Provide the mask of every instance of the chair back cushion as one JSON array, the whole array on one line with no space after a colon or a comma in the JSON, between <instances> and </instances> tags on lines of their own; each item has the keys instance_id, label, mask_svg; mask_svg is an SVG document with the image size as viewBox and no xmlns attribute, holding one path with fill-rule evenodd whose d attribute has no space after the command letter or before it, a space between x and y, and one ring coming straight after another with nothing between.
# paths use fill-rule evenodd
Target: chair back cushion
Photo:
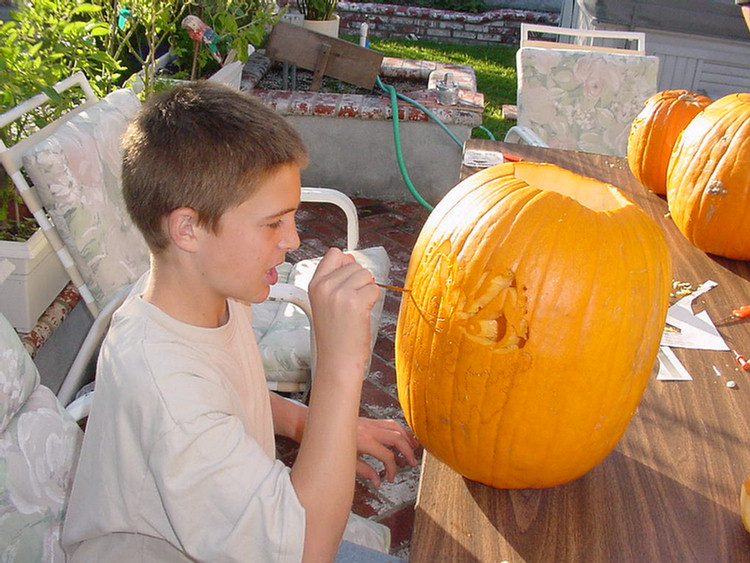
<instances>
[{"instance_id":1,"label":"chair back cushion","mask_svg":"<svg viewBox=\"0 0 750 563\"><path fill-rule=\"evenodd\" d=\"M148 268L148 250L142 236L130 219L126 211L121 190L121 137L141 105L137 97L130 89L121 89L108 95L69 120L24 155L24 167L32 180L40 198L96 301L101 307L117 289L134 281Z\"/></svg>"},{"instance_id":2,"label":"chair back cushion","mask_svg":"<svg viewBox=\"0 0 750 563\"><path fill-rule=\"evenodd\" d=\"M288 303L267 301L252 306L253 316L253 329L260 348L267 380L282 382L309 382L311 358L310 335L310 326L307 317L298 306ZM390 270L390 260L383 246L351 251L359 264L371 271L378 282L387 283ZM316 258L301 261L293 265L286 263L278 266L279 282L292 284L306 290L321 258ZM376 340L386 292L383 290L378 301L371 312L371 351Z\"/></svg>"},{"instance_id":3,"label":"chair back cushion","mask_svg":"<svg viewBox=\"0 0 750 563\"><path fill-rule=\"evenodd\" d=\"M518 125L528 127L551 147L625 157L630 124L657 89L658 57L652 56L634 55L587 50L523 47L517 53L518 85L517 99L518 111Z\"/></svg>"},{"instance_id":4,"label":"chair back cushion","mask_svg":"<svg viewBox=\"0 0 750 563\"><path fill-rule=\"evenodd\" d=\"M60 544L60 536L73 475L82 440L82 431L62 407L48 387L40 385L37 371L19 339L6 319L0 315L0 389L4 406L12 403L12 408L5 407L2 430L0 434L0 561L11 563L41 562L46 563L64 563L65 557ZM12 410L11 419L4 420Z\"/></svg>"},{"instance_id":5,"label":"chair back cushion","mask_svg":"<svg viewBox=\"0 0 750 563\"><path fill-rule=\"evenodd\" d=\"M36 366L21 342L16 332L4 316L0 313L0 434L4 433L7 427L39 384L40 377Z\"/></svg>"}]
</instances>

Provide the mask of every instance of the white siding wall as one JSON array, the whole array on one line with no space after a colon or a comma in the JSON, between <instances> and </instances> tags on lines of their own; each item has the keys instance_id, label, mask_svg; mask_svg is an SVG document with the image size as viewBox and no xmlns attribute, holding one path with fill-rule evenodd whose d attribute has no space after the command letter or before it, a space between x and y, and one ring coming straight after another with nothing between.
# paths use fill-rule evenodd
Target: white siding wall
<instances>
[{"instance_id":1,"label":"white siding wall","mask_svg":"<svg viewBox=\"0 0 750 563\"><path fill-rule=\"evenodd\" d=\"M748 34L748 41L740 41L638 28L634 30L646 32L646 53L658 56L660 61L658 84L658 90L675 89L685 89L701 93L715 99L734 92L750 92L750 30ZM579 9L576 0L564 0L561 16L561 26L583 29L609 29L626 30L626 26L618 26L593 22Z\"/></svg>"}]
</instances>

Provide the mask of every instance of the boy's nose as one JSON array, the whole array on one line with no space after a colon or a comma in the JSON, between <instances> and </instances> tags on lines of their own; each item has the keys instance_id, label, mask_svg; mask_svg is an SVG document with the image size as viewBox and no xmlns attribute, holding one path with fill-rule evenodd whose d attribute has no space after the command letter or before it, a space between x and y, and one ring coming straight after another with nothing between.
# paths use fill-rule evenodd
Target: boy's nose
<instances>
[{"instance_id":1,"label":"boy's nose","mask_svg":"<svg viewBox=\"0 0 750 563\"><path fill-rule=\"evenodd\" d=\"M282 244L284 248L287 252L296 250L301 244L295 221L292 221L291 227L285 235L282 240Z\"/></svg>"}]
</instances>

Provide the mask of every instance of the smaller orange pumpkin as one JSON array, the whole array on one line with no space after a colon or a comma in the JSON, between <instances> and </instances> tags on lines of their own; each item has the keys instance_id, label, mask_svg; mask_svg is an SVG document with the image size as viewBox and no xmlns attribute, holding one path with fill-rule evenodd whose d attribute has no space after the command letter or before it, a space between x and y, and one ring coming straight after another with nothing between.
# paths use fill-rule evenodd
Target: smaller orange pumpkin
<instances>
[{"instance_id":1,"label":"smaller orange pumpkin","mask_svg":"<svg viewBox=\"0 0 750 563\"><path fill-rule=\"evenodd\" d=\"M628 138L627 157L631 172L648 189L658 194L666 194L666 177L670 157L674 145L681 132L697 114L713 101L705 96L684 90L667 90L658 93L647 100L644 108L633 121Z\"/></svg>"}]
</instances>

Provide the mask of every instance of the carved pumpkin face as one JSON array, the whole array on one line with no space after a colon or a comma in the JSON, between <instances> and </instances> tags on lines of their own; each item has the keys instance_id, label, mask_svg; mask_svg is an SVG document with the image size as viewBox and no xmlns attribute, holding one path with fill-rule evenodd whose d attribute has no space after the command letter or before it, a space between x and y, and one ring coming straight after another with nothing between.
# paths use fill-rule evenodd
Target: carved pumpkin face
<instances>
[{"instance_id":1,"label":"carved pumpkin face","mask_svg":"<svg viewBox=\"0 0 750 563\"><path fill-rule=\"evenodd\" d=\"M670 161L667 179L667 198L671 217L684 236L697 247L705 252L740 260L750 259L750 171L750 92L725 96L710 105L694 118L683 131L676 145Z\"/></svg>"},{"instance_id":2,"label":"carved pumpkin face","mask_svg":"<svg viewBox=\"0 0 750 563\"><path fill-rule=\"evenodd\" d=\"M397 326L396 359L399 399L412 430L430 452L466 477L499 488L549 487L577 478L602 460L618 442L639 402L652 369L664 323L671 281L670 264L664 236L655 222L614 188L551 165L516 163L496 166L475 174L454 188L431 213L415 245L405 282L411 293L403 297Z\"/></svg>"}]
</instances>

